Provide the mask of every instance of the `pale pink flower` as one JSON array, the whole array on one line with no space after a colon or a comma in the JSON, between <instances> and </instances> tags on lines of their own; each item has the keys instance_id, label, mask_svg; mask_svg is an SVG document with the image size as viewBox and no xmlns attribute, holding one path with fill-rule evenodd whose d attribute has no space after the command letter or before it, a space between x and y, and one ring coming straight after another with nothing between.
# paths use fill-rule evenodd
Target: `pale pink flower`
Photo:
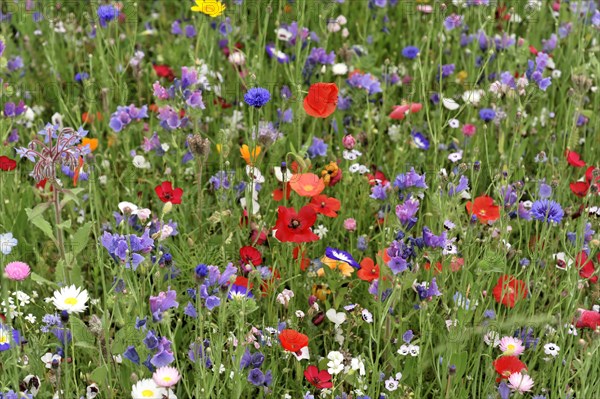
<instances>
[{"instance_id":1,"label":"pale pink flower","mask_svg":"<svg viewBox=\"0 0 600 399\"><path fill-rule=\"evenodd\" d=\"M505 336L500 340L499 347L503 351L503 355L518 356L524 352L525 348L523 345L521 340L513 337Z\"/></svg>"},{"instance_id":2,"label":"pale pink flower","mask_svg":"<svg viewBox=\"0 0 600 399\"><path fill-rule=\"evenodd\" d=\"M509 384L508 386L512 389L519 392L519 393L523 393L531 391L532 387L534 386L534 382L532 378L526 374L518 373L514 373L509 376L508 380Z\"/></svg>"},{"instance_id":3,"label":"pale pink flower","mask_svg":"<svg viewBox=\"0 0 600 399\"><path fill-rule=\"evenodd\" d=\"M180 374L176 368L172 367L165 366L157 369L154 373L152 378L156 384L160 387L167 388L171 387L177 383L180 378Z\"/></svg>"}]
</instances>

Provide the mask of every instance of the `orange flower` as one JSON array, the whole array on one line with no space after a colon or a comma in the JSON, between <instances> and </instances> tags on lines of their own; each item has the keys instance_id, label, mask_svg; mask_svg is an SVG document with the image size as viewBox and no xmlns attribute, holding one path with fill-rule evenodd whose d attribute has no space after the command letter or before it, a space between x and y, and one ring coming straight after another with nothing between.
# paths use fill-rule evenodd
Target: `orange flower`
<instances>
[{"instance_id":1,"label":"orange flower","mask_svg":"<svg viewBox=\"0 0 600 399\"><path fill-rule=\"evenodd\" d=\"M258 156L261 152L261 147L259 146L255 147L251 153L248 145L244 144L240 149L241 157L245 160L248 165L253 165L256 160L257 160Z\"/></svg>"},{"instance_id":2,"label":"orange flower","mask_svg":"<svg viewBox=\"0 0 600 399\"><path fill-rule=\"evenodd\" d=\"M312 197L320 194L324 190L325 186L323 180L319 178L316 174L310 173L295 174L290 182L291 189L295 191L298 195L306 197Z\"/></svg>"},{"instance_id":3,"label":"orange flower","mask_svg":"<svg viewBox=\"0 0 600 399\"><path fill-rule=\"evenodd\" d=\"M361 268L358 270L357 275L360 279L368 282L372 282L374 280L379 278L380 272L379 267L371 258L367 257L362 260L360 264Z\"/></svg>"},{"instance_id":4,"label":"orange flower","mask_svg":"<svg viewBox=\"0 0 600 399\"><path fill-rule=\"evenodd\" d=\"M474 204L470 201L466 203L466 208L470 216L475 215L481 223L486 224L491 221L492 222L500 218L500 207L493 204L493 199L488 196L482 195L482 196L475 198Z\"/></svg>"},{"instance_id":5,"label":"orange flower","mask_svg":"<svg viewBox=\"0 0 600 399\"><path fill-rule=\"evenodd\" d=\"M87 145L89 145L90 151L94 152L97 148L99 143L98 139L92 138L83 138L80 147L84 147Z\"/></svg>"}]
</instances>

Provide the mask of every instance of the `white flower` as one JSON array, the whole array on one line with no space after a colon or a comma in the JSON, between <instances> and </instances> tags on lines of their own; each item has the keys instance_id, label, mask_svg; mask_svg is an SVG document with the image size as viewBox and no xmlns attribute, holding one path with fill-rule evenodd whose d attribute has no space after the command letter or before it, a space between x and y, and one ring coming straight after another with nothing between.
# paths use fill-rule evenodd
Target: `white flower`
<instances>
[{"instance_id":1,"label":"white flower","mask_svg":"<svg viewBox=\"0 0 600 399\"><path fill-rule=\"evenodd\" d=\"M449 154L448 158L451 162L455 163L462 159L462 155L463 151L461 149L460 151L453 153Z\"/></svg>"},{"instance_id":2,"label":"white flower","mask_svg":"<svg viewBox=\"0 0 600 399\"><path fill-rule=\"evenodd\" d=\"M314 233L321 239L322 239L327 235L328 231L328 230L324 225L320 224L314 229Z\"/></svg>"},{"instance_id":3,"label":"white flower","mask_svg":"<svg viewBox=\"0 0 600 399\"><path fill-rule=\"evenodd\" d=\"M149 169L151 168L151 164L141 155L135 155L132 162L134 166L135 167L139 169Z\"/></svg>"},{"instance_id":4,"label":"white flower","mask_svg":"<svg viewBox=\"0 0 600 399\"><path fill-rule=\"evenodd\" d=\"M577 336L578 334L577 330L575 326L571 324L565 324L564 327L567 328L567 333L571 335Z\"/></svg>"},{"instance_id":5,"label":"white flower","mask_svg":"<svg viewBox=\"0 0 600 399\"><path fill-rule=\"evenodd\" d=\"M238 51L233 51L228 58L229 62L235 65L241 65L245 64L245 56L242 52Z\"/></svg>"},{"instance_id":6,"label":"white flower","mask_svg":"<svg viewBox=\"0 0 600 399\"><path fill-rule=\"evenodd\" d=\"M288 289L284 289L281 293L278 294L276 300L280 303L286 307L287 307L290 301L294 296L294 292Z\"/></svg>"},{"instance_id":7,"label":"white flower","mask_svg":"<svg viewBox=\"0 0 600 399\"><path fill-rule=\"evenodd\" d=\"M293 352L293 354L299 362L300 361L304 359L309 360L310 360L310 356L309 349L308 347L304 347L300 349L300 354Z\"/></svg>"},{"instance_id":8,"label":"white flower","mask_svg":"<svg viewBox=\"0 0 600 399\"><path fill-rule=\"evenodd\" d=\"M295 313L296 317L300 318L304 318L305 317L305 313L303 311L299 310L298 309Z\"/></svg>"},{"instance_id":9,"label":"white flower","mask_svg":"<svg viewBox=\"0 0 600 399\"><path fill-rule=\"evenodd\" d=\"M283 28L280 28L276 30L276 33L278 40L287 42L288 41L292 38L293 34L289 31Z\"/></svg>"},{"instance_id":10,"label":"white flower","mask_svg":"<svg viewBox=\"0 0 600 399\"><path fill-rule=\"evenodd\" d=\"M489 346L497 347L500 343L500 336L498 332L491 330L493 331L489 331L484 335L483 339L485 343Z\"/></svg>"},{"instance_id":11,"label":"white flower","mask_svg":"<svg viewBox=\"0 0 600 399\"><path fill-rule=\"evenodd\" d=\"M331 308L326 313L327 318L333 323L334 323L336 328L338 327L346 321L346 314L343 312L337 312L335 309Z\"/></svg>"},{"instance_id":12,"label":"white flower","mask_svg":"<svg viewBox=\"0 0 600 399\"><path fill-rule=\"evenodd\" d=\"M574 262L572 259L568 258L566 254L564 252L560 252L553 255L553 258L556 262L556 267L559 269L564 270L568 270Z\"/></svg>"},{"instance_id":13,"label":"white flower","mask_svg":"<svg viewBox=\"0 0 600 399\"><path fill-rule=\"evenodd\" d=\"M327 364L328 368L328 372L333 375L335 375L343 371L344 368L343 363L344 358L342 353L338 351L332 351L326 356L329 361Z\"/></svg>"},{"instance_id":14,"label":"white flower","mask_svg":"<svg viewBox=\"0 0 600 399\"><path fill-rule=\"evenodd\" d=\"M418 356L420 352L420 347L417 345L409 345L409 354L414 357Z\"/></svg>"},{"instance_id":15,"label":"white flower","mask_svg":"<svg viewBox=\"0 0 600 399\"><path fill-rule=\"evenodd\" d=\"M51 118L52 125L59 125L62 130L63 127L63 117L61 114L57 113L55 113Z\"/></svg>"},{"instance_id":16,"label":"white flower","mask_svg":"<svg viewBox=\"0 0 600 399\"><path fill-rule=\"evenodd\" d=\"M352 173L357 173L359 170L361 165L357 163L353 164L349 167L349 172Z\"/></svg>"},{"instance_id":17,"label":"white flower","mask_svg":"<svg viewBox=\"0 0 600 399\"><path fill-rule=\"evenodd\" d=\"M465 91L462 96L462 99L465 103L470 104L477 106L480 102L482 97L485 95L485 91L478 89L480 90Z\"/></svg>"},{"instance_id":18,"label":"white flower","mask_svg":"<svg viewBox=\"0 0 600 399\"><path fill-rule=\"evenodd\" d=\"M372 313L368 310L367 309L363 309L361 314L364 321L368 323L372 323L373 321L373 317Z\"/></svg>"},{"instance_id":19,"label":"white flower","mask_svg":"<svg viewBox=\"0 0 600 399\"><path fill-rule=\"evenodd\" d=\"M32 324L34 324L36 321L36 316L32 315L34 314L29 313L25 318L26 320Z\"/></svg>"},{"instance_id":20,"label":"white flower","mask_svg":"<svg viewBox=\"0 0 600 399\"><path fill-rule=\"evenodd\" d=\"M385 381L385 386L388 391L395 391L398 387L398 381L397 381L391 377L389 379Z\"/></svg>"},{"instance_id":21,"label":"white flower","mask_svg":"<svg viewBox=\"0 0 600 399\"><path fill-rule=\"evenodd\" d=\"M59 355L50 353L51 352L47 352L44 356L41 357L41 360L45 363L45 367L49 369L52 367L52 362L56 360L57 362L61 362L61 358Z\"/></svg>"},{"instance_id":22,"label":"white flower","mask_svg":"<svg viewBox=\"0 0 600 399\"><path fill-rule=\"evenodd\" d=\"M284 172L281 167L274 167L275 178L276 177L278 181L283 182L289 182L293 176L292 172L287 168L286 167Z\"/></svg>"},{"instance_id":23,"label":"white flower","mask_svg":"<svg viewBox=\"0 0 600 399\"><path fill-rule=\"evenodd\" d=\"M82 313L87 307L86 303L89 299L87 290L82 290L74 285L61 288L60 291L55 291L52 300L56 308L61 311L65 310L69 313Z\"/></svg>"},{"instance_id":24,"label":"white flower","mask_svg":"<svg viewBox=\"0 0 600 399\"><path fill-rule=\"evenodd\" d=\"M442 101L443 106L447 109L453 111L451 110L456 110L460 107L458 103L454 100L450 98L443 98Z\"/></svg>"},{"instance_id":25,"label":"white flower","mask_svg":"<svg viewBox=\"0 0 600 399\"><path fill-rule=\"evenodd\" d=\"M548 355L555 357L559 354L560 348L560 347L553 343L549 343L545 345L544 346L544 352Z\"/></svg>"},{"instance_id":26,"label":"white flower","mask_svg":"<svg viewBox=\"0 0 600 399\"><path fill-rule=\"evenodd\" d=\"M563 73L559 70L556 69L552 71L551 75L553 79L559 79Z\"/></svg>"},{"instance_id":27,"label":"white flower","mask_svg":"<svg viewBox=\"0 0 600 399\"><path fill-rule=\"evenodd\" d=\"M449 121L449 125L450 127L455 129L459 127L460 127L460 123L456 118L455 120L454 118Z\"/></svg>"},{"instance_id":28,"label":"white flower","mask_svg":"<svg viewBox=\"0 0 600 399\"><path fill-rule=\"evenodd\" d=\"M167 396L167 392L164 388L160 387L151 379L144 379L139 381L134 385L132 387L131 395L133 399L161 399L165 396Z\"/></svg>"},{"instance_id":29,"label":"white flower","mask_svg":"<svg viewBox=\"0 0 600 399\"><path fill-rule=\"evenodd\" d=\"M134 214L132 213L138 210L138 206L130 202L125 201L118 203L118 207L122 214Z\"/></svg>"},{"instance_id":30,"label":"white flower","mask_svg":"<svg viewBox=\"0 0 600 399\"><path fill-rule=\"evenodd\" d=\"M4 234L0 234L0 252L5 255L9 255L11 252L13 247L14 247L18 244L18 240L14 238L12 232L9 232Z\"/></svg>"},{"instance_id":31,"label":"white flower","mask_svg":"<svg viewBox=\"0 0 600 399\"><path fill-rule=\"evenodd\" d=\"M337 63L333 65L332 70L333 74L336 75L346 75L348 71L348 68L346 64L342 63Z\"/></svg>"},{"instance_id":32,"label":"white flower","mask_svg":"<svg viewBox=\"0 0 600 399\"><path fill-rule=\"evenodd\" d=\"M350 366L352 370L357 371L359 371L359 375L362 376L366 375L365 368L364 364L360 358L353 358L352 357Z\"/></svg>"},{"instance_id":33,"label":"white flower","mask_svg":"<svg viewBox=\"0 0 600 399\"><path fill-rule=\"evenodd\" d=\"M265 180L260 170L257 168L253 166L247 165L246 168L246 172L248 176L253 181L256 183L264 183Z\"/></svg>"},{"instance_id":34,"label":"white flower","mask_svg":"<svg viewBox=\"0 0 600 399\"><path fill-rule=\"evenodd\" d=\"M398 349L397 353L403 356L405 356L409 354L409 346L405 344L404 344Z\"/></svg>"}]
</instances>

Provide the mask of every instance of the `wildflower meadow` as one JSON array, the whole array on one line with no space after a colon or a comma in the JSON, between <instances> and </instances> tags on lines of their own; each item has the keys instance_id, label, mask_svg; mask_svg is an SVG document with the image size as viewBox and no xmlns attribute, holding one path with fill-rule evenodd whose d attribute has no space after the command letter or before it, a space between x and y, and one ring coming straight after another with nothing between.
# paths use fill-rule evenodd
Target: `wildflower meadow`
<instances>
[{"instance_id":1,"label":"wildflower meadow","mask_svg":"<svg viewBox=\"0 0 600 399\"><path fill-rule=\"evenodd\" d=\"M600 116L600 3L583 0L1 0L0 11L0 399L321 399L509 399L600 399Z\"/></svg>"}]
</instances>

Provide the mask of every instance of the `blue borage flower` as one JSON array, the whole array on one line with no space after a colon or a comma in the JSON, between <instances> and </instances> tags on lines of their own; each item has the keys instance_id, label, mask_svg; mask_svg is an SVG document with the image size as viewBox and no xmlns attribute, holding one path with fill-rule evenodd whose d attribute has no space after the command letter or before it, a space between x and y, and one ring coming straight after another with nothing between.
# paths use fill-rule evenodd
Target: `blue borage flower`
<instances>
[{"instance_id":1,"label":"blue borage flower","mask_svg":"<svg viewBox=\"0 0 600 399\"><path fill-rule=\"evenodd\" d=\"M328 258L341 262L347 263L349 265L357 269L361 268L360 267L359 263L353 258L351 254L345 251L331 247L327 247L325 253Z\"/></svg>"}]
</instances>

